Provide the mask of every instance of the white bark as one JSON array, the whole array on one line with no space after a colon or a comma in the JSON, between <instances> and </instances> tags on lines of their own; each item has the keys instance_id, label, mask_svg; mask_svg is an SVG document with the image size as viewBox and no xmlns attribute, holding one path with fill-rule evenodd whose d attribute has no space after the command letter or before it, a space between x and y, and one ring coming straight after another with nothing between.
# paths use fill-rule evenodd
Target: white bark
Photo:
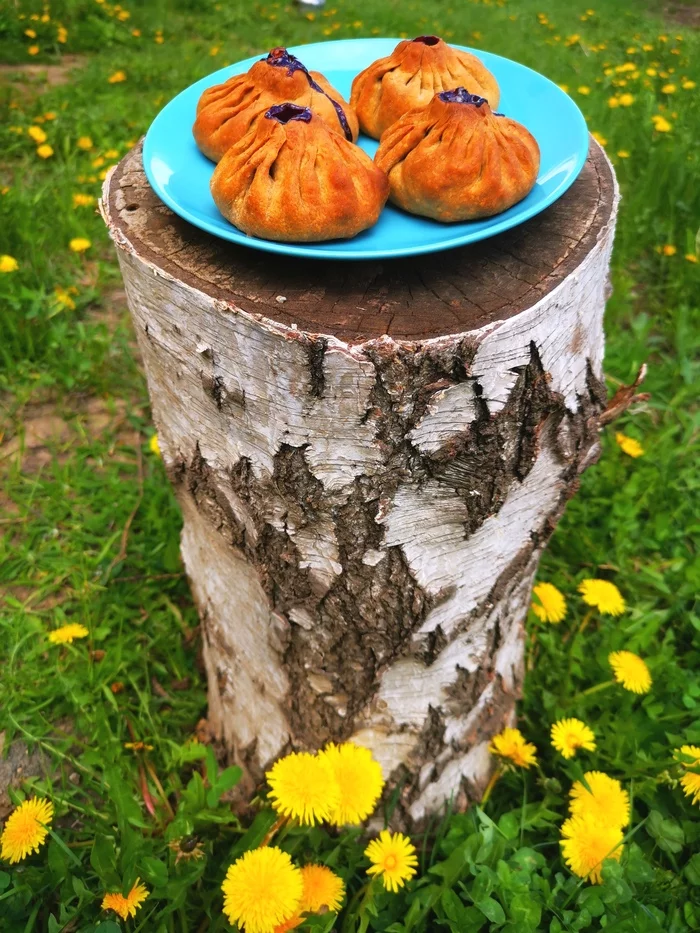
<instances>
[{"instance_id":1,"label":"white bark","mask_svg":"<svg viewBox=\"0 0 700 933\"><path fill-rule=\"evenodd\" d=\"M418 393L382 366L400 347L389 337L353 345L327 336L318 366L309 364L309 335L218 300L164 272L114 229L128 298L144 362L163 458L171 474L196 477L176 486L184 515L182 554L202 618L212 721L236 756L258 775L286 748L311 742L295 702L299 695L314 698L307 710L332 731L372 748L388 779L403 767L419 775L405 805L410 819L421 820L462 788L477 794L489 776L488 736L511 720L522 677L523 625L540 551L572 488L576 473L595 455L587 372L601 378L605 290L617 203L579 268L533 306L510 318L468 333L436 338L412 346L415 354L435 358L465 344L476 348L463 381L431 391L427 406L418 409ZM542 419L525 476L514 476L490 515L478 488L468 489L425 467L449 458L455 445L473 453L475 424L502 418L501 467L517 461L518 431L508 423L508 405L524 369L533 364L533 345L560 412ZM428 608L413 619L393 614L407 632L387 643L381 614L374 623L367 608L339 612L329 600L362 567L371 594L384 607L391 554L399 553L417 595ZM341 510L357 500L370 506L378 499L372 534L359 554L351 554L354 529L343 525ZM343 638L357 635L352 645L369 645L376 674L373 687L358 697L356 684L365 662L343 661ZM280 478L280 458L289 450L301 452L308 474L296 502ZM292 583L263 585L273 560L290 563L309 585L299 597ZM388 415L410 423L408 453L386 430ZM247 494L232 483L233 472L245 462L251 467ZM268 531L288 542L288 552L264 552ZM460 704L463 683L473 684L469 707Z\"/></svg>"}]
</instances>

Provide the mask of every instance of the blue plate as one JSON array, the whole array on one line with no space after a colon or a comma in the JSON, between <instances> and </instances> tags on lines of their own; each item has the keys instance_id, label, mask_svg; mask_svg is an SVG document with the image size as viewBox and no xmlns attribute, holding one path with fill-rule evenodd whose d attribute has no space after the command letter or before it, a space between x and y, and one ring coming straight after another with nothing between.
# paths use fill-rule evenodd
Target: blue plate
<instances>
[{"instance_id":1,"label":"blue plate","mask_svg":"<svg viewBox=\"0 0 700 933\"><path fill-rule=\"evenodd\" d=\"M350 240L336 240L313 244L298 244L269 241L245 235L221 216L210 194L209 183L215 165L198 151L191 132L199 98L205 89L248 70L262 55L228 66L196 82L168 103L155 119L146 136L143 154L146 175L155 192L173 211L191 223L219 237L265 251L317 258L365 260L414 255L439 251L485 239L520 224L548 207L569 188L583 168L589 145L587 127L579 108L556 84L527 67L494 54L457 46L476 55L498 79L501 91L500 111L524 124L535 137L541 150L541 168L535 187L524 200L503 213L484 220L445 224L406 213L388 204L375 226ZM310 70L321 71L331 83L348 101L353 77L374 61L391 53L401 39L373 38L329 41L290 48ZM372 157L379 143L362 135L358 143Z\"/></svg>"}]
</instances>

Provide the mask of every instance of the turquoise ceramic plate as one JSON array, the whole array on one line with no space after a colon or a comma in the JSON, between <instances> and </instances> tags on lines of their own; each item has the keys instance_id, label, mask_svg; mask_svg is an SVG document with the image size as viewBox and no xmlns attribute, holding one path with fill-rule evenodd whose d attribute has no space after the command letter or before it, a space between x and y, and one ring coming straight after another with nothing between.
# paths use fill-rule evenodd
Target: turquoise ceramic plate
<instances>
[{"instance_id":1,"label":"turquoise ceramic plate","mask_svg":"<svg viewBox=\"0 0 700 933\"><path fill-rule=\"evenodd\" d=\"M495 217L478 221L443 224L408 214L388 204L374 227L350 240L337 240L314 244L298 244L269 241L247 236L233 226L218 212L210 193L209 184L214 165L197 150L191 131L199 97L206 88L245 71L263 55L251 58L220 70L196 82L173 99L157 116L146 135L143 157L146 174L156 193L175 213L212 234L231 241L270 252L329 259L378 259L434 252L478 241L516 226L547 208L569 188L583 167L588 149L588 135L584 118L575 103L550 80L523 65L491 53L466 49L479 57L498 79L501 91L500 111L524 124L536 138L541 150L541 168L535 187L523 201ZM349 100L352 78L373 61L391 53L400 39L373 38L331 41L290 48L308 69L320 71ZM373 157L378 142L361 135L359 145Z\"/></svg>"}]
</instances>

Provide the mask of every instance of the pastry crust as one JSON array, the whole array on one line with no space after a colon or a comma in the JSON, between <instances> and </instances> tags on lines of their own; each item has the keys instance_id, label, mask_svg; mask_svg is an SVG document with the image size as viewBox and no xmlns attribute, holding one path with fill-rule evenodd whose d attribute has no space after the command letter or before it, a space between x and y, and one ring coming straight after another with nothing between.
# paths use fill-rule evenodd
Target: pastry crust
<instances>
[{"instance_id":1,"label":"pastry crust","mask_svg":"<svg viewBox=\"0 0 700 933\"><path fill-rule=\"evenodd\" d=\"M293 103L285 103L273 107L227 152L215 168L211 181L212 196L221 213L233 224L247 234L265 239L289 242L312 242L352 237L376 223L387 199L389 188L387 177L360 148L329 128L316 114Z\"/></svg>"},{"instance_id":2,"label":"pastry crust","mask_svg":"<svg viewBox=\"0 0 700 933\"><path fill-rule=\"evenodd\" d=\"M468 93L463 87L436 95L428 108L411 111L393 124L383 135L374 161L389 177L391 202L409 212L444 222L471 220L498 214L524 198L534 186L539 171L540 153L538 143L523 125L502 115L494 114L485 99Z\"/></svg>"},{"instance_id":3,"label":"pastry crust","mask_svg":"<svg viewBox=\"0 0 700 933\"><path fill-rule=\"evenodd\" d=\"M361 130L376 139L393 123L409 110L428 106L436 93L460 86L466 87L471 93L486 98L493 109L497 109L500 98L498 83L489 70L471 53L453 48L436 36L422 36L400 42L392 54L373 63L357 75L353 82L350 102L358 117Z\"/></svg>"},{"instance_id":4,"label":"pastry crust","mask_svg":"<svg viewBox=\"0 0 700 933\"><path fill-rule=\"evenodd\" d=\"M355 142L359 133L358 120L352 108L320 72L309 72L297 58L281 47L271 50L267 57L257 62L244 74L234 76L224 83L205 89L198 103L193 132L197 146L212 161L218 162L228 148L253 127L270 107L280 103L290 101L311 109L330 129Z\"/></svg>"}]
</instances>

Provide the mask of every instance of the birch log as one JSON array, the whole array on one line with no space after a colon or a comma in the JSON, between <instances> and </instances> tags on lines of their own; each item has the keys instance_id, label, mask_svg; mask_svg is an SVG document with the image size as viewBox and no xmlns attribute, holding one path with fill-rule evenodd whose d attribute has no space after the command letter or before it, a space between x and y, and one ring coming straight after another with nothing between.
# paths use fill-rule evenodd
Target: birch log
<instances>
[{"instance_id":1,"label":"birch log","mask_svg":"<svg viewBox=\"0 0 700 933\"><path fill-rule=\"evenodd\" d=\"M144 364L163 458L183 513L182 555L202 623L211 726L254 783L275 758L291 749L316 748L328 741L351 739L372 749L390 782L402 781L399 814L405 823L419 822L452 798L459 806L479 795L489 777L488 740L512 720L523 677L523 625L538 559L584 469L598 456L599 417L607 399L602 381L603 317L618 196L612 168L593 140L586 167L570 191L543 215L512 231L475 246L405 261L350 263L305 261L256 252L211 238L173 215L150 191L138 146L106 180L101 209L115 243Z\"/></svg>"}]
</instances>

